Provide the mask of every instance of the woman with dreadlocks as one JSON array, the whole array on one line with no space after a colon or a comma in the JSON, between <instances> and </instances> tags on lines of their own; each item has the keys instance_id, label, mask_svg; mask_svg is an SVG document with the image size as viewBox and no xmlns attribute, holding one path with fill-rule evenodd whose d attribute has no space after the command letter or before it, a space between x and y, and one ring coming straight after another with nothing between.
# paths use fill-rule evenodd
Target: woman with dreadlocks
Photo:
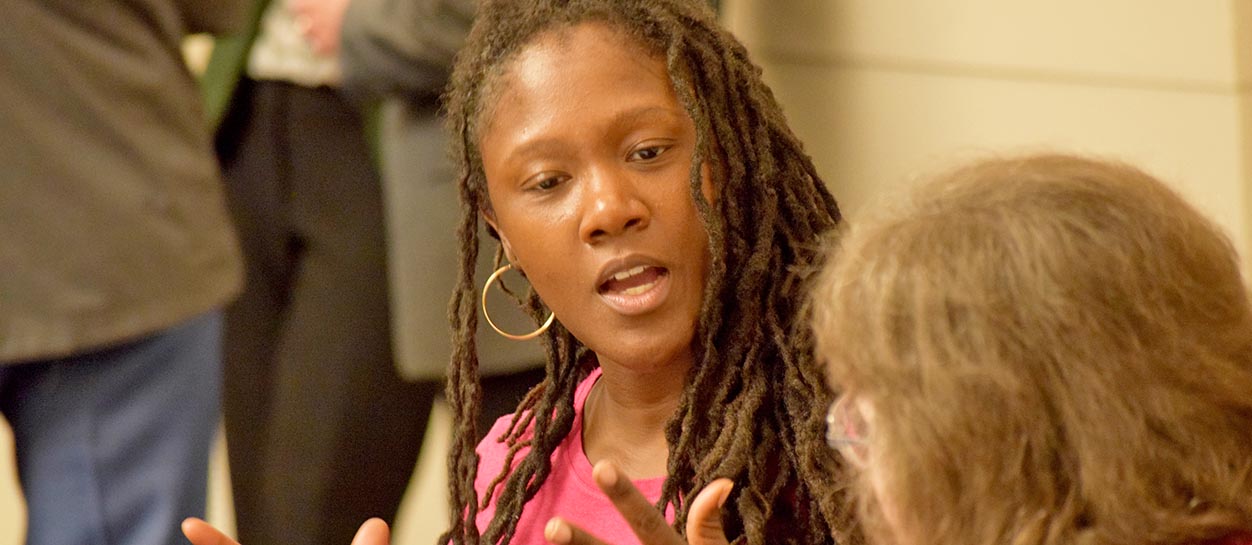
<instances>
[{"instance_id":1,"label":"woman with dreadlocks","mask_svg":"<svg viewBox=\"0 0 1252 545\"><path fill-rule=\"evenodd\" d=\"M593 464L602 483L624 474L678 528L685 528L694 494L717 477L729 477L739 491L723 507L729 531L751 543L829 543L833 535L854 537L837 481L838 461L821 440L828 394L801 317L803 275L816 266L820 239L839 219L836 206L747 55L703 2L674 0L500 0L481 3L473 31L455 69L447 104L462 169L462 275L451 309L455 339L448 391L459 432L450 457L453 523L443 542L458 545L544 542L543 529L554 515L590 534L624 544L634 539L630 528L594 484ZM472 277L482 222L499 238L506 266L524 274L533 289L524 300L548 351L547 376L512 416L500 420L477 450L473 441L478 389L474 343L479 283Z\"/></svg>"},{"instance_id":2,"label":"woman with dreadlocks","mask_svg":"<svg viewBox=\"0 0 1252 545\"><path fill-rule=\"evenodd\" d=\"M454 349L447 392L458 432L450 455L451 527L440 542L447 545L543 544L545 526L558 544L593 535L624 545L637 540L629 523L664 515L674 528L637 528L649 544L687 532L720 510L728 535L752 545L858 542L839 482L840 462L821 440L831 396L811 355L811 340L802 316L804 276L818 266L821 238L840 220L837 208L742 45L720 26L703 0L485 0L480 5L467 45L459 54L446 104L455 152L461 164L461 276L450 308ZM482 301L507 269L524 275L532 288L518 299L541 327L531 333L503 332L507 337L540 338L547 351L546 377L509 417L500 419L477 449L475 422L480 398L475 340L480 285L474 274L483 226L501 242L496 258L508 261L484 282ZM621 517L613 506L623 498L612 484L635 484L653 517ZM696 492L719 478L711 493L696 502Z\"/></svg>"}]
</instances>

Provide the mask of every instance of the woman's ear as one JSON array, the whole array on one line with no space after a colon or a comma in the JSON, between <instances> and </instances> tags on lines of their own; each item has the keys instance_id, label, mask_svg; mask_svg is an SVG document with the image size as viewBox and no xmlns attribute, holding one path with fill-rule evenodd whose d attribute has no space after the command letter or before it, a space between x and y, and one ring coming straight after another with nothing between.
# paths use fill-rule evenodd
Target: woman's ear
<instances>
[{"instance_id":1,"label":"woman's ear","mask_svg":"<svg viewBox=\"0 0 1252 545\"><path fill-rule=\"evenodd\" d=\"M503 231L498 225L491 210L487 209L480 212L483 220L500 241L504 250L506 258L514 267L520 271L521 266L511 248L511 244Z\"/></svg>"}]
</instances>

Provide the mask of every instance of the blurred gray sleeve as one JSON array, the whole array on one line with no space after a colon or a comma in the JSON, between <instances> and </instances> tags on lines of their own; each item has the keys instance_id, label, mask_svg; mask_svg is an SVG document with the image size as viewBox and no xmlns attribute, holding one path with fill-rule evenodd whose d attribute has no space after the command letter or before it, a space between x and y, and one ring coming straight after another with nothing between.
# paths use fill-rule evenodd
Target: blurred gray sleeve
<instances>
[{"instance_id":1,"label":"blurred gray sleeve","mask_svg":"<svg viewBox=\"0 0 1252 545\"><path fill-rule=\"evenodd\" d=\"M355 98L392 97L420 99L439 95L446 84L454 56L464 42L472 22L476 4L476 0L352 0L345 15L340 51L343 70L343 90Z\"/></svg>"}]
</instances>

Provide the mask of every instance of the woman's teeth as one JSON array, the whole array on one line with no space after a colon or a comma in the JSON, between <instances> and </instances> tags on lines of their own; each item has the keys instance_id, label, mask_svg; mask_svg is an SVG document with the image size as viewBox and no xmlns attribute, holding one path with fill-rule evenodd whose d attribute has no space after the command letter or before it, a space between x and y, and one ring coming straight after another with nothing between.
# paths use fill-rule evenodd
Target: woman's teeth
<instances>
[{"instance_id":1,"label":"woman's teeth","mask_svg":"<svg viewBox=\"0 0 1252 545\"><path fill-rule=\"evenodd\" d=\"M653 281L645 284L625 289L621 293L628 295L634 295L638 294L643 293L652 288L657 282Z\"/></svg>"},{"instance_id":2,"label":"woman's teeth","mask_svg":"<svg viewBox=\"0 0 1252 545\"><path fill-rule=\"evenodd\" d=\"M616 274L611 277L615 280L621 281L638 274L643 272L648 267L641 265L628 270Z\"/></svg>"},{"instance_id":3,"label":"woman's teeth","mask_svg":"<svg viewBox=\"0 0 1252 545\"><path fill-rule=\"evenodd\" d=\"M626 295L637 295L645 292L654 287L664 273L665 269L653 266L640 265L615 274L610 277L601 288L602 292Z\"/></svg>"}]
</instances>

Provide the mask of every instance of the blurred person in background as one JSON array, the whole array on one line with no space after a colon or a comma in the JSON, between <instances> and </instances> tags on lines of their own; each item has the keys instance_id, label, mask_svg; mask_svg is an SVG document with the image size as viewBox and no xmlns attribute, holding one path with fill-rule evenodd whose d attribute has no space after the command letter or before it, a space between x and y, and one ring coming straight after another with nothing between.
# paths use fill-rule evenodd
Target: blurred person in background
<instances>
[{"instance_id":1,"label":"blurred person in background","mask_svg":"<svg viewBox=\"0 0 1252 545\"><path fill-rule=\"evenodd\" d=\"M397 362L403 375L412 380L442 382L451 357L450 326L447 313L448 302L456 283L459 247L456 232L458 215L455 165L451 161L439 109L454 57L466 39L476 6L476 0L352 0L341 23L340 46L344 90L363 104L378 105L378 146L385 198L394 343ZM484 320L478 330L484 409L478 420L479 436L484 435L498 416L511 413L526 392L543 379L543 355L538 341L517 342L495 334ZM494 318L505 331L525 331L532 321L524 313L502 311ZM497 267L493 252L483 252L478 259L478 271L485 276ZM310 25L312 38L333 43L333 24L322 34L322 25ZM311 6L313 1L301 0L298 5ZM323 19L310 12L310 20Z\"/></svg>"},{"instance_id":2,"label":"blurred person in background","mask_svg":"<svg viewBox=\"0 0 1252 545\"><path fill-rule=\"evenodd\" d=\"M473 0L357 0L295 0L256 3L250 29L217 44L204 79L210 111L218 113L217 143L248 262L247 288L227 313L225 417L239 539L249 544L347 542L361 521L373 515L393 520L420 451L432 403L440 390L450 351L447 305L456 273L455 188L436 111L452 60L473 19ZM539 347L496 341L493 356L500 362L485 396L499 406L485 418L506 414L541 376ZM387 96L380 136L371 101ZM380 152L386 175L380 180L374 152ZM520 312L513 323L527 323Z\"/></svg>"},{"instance_id":3,"label":"blurred person in background","mask_svg":"<svg viewBox=\"0 0 1252 545\"><path fill-rule=\"evenodd\" d=\"M239 252L222 196L221 182L195 81L182 59L180 44L187 33L224 31L241 23L246 7L239 3L143 0L97 2L5 0L0 3L5 28L0 37L0 223L0 410L13 428L19 477L29 514L26 544L179 544L178 520L204 514L209 450L219 417L221 308L238 291L241 272Z\"/></svg>"},{"instance_id":4,"label":"blurred person in background","mask_svg":"<svg viewBox=\"0 0 1252 545\"><path fill-rule=\"evenodd\" d=\"M341 69L337 52L307 39L308 18L298 18L290 1L255 1L245 31L217 42L202 80L232 212L244 249L246 277L242 294L226 311L224 412L231 481L239 537L250 544L303 544L347 542L363 517L393 515L414 468L436 383L408 383L397 374L391 347L382 191L365 130L365 116L340 93ZM342 11L346 2L326 0L327 7Z\"/></svg>"},{"instance_id":5,"label":"blurred person in background","mask_svg":"<svg viewBox=\"0 0 1252 545\"><path fill-rule=\"evenodd\" d=\"M969 545L1249 544L1252 540L1252 310L1236 253L1220 229L1158 180L1131 166L1061 154L984 161L952 172L900 202L854 224L816 285L813 301L816 349L841 397L831 408L829 439L853 465L861 520L875 544L959 543Z\"/></svg>"}]
</instances>

